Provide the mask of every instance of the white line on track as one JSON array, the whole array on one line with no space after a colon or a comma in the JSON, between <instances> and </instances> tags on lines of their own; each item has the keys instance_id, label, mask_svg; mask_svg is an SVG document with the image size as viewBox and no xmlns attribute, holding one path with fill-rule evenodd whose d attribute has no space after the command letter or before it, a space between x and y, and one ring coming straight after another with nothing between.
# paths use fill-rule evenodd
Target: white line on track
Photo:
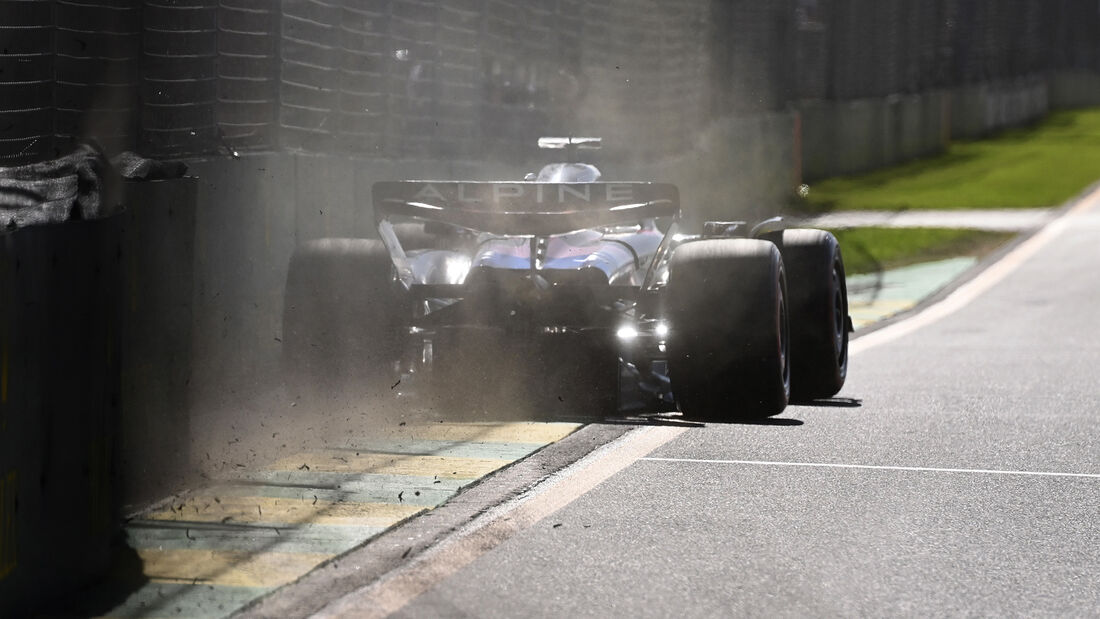
<instances>
[{"instance_id":1,"label":"white line on track","mask_svg":"<svg viewBox=\"0 0 1100 619\"><path fill-rule=\"evenodd\" d=\"M430 549L406 565L391 572L377 582L334 601L317 613L314 617L384 617L400 609L416 597L515 535L565 506L597 485L685 431L683 427L650 426L634 429L619 439L600 448L538 484L532 491L485 513L442 543Z\"/></svg>"},{"instance_id":2,"label":"white line on track","mask_svg":"<svg viewBox=\"0 0 1100 619\"><path fill-rule=\"evenodd\" d=\"M850 469L861 469L895 471L981 474L1024 476L1061 477L1100 479L1100 474L1059 472L982 469L919 467L828 463L762 461L649 457L642 457L641 461L680 463L747 465L787 467L804 467Z\"/></svg>"}]
</instances>

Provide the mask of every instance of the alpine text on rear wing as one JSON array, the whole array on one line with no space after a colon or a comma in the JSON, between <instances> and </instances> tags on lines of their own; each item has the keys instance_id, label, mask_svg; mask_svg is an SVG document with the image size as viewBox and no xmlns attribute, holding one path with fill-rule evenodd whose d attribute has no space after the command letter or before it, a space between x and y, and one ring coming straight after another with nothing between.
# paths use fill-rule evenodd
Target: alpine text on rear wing
<instances>
[{"instance_id":1,"label":"alpine text on rear wing","mask_svg":"<svg viewBox=\"0 0 1100 619\"><path fill-rule=\"evenodd\" d=\"M678 216L680 212L677 186L671 184L637 182L579 183L404 181L374 183L372 194L376 222L395 216L442 222L481 231L506 235L555 235L588 228L613 225L646 219Z\"/></svg>"}]
</instances>

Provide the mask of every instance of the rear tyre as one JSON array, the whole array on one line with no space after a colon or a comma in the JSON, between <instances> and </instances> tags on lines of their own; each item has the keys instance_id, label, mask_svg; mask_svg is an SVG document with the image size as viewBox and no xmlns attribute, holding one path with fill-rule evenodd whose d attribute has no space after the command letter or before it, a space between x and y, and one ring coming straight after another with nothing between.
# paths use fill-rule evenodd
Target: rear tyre
<instances>
[{"instance_id":1,"label":"rear tyre","mask_svg":"<svg viewBox=\"0 0 1100 619\"><path fill-rule=\"evenodd\" d=\"M739 239L720 239L692 242L677 248L670 261L665 307L669 323L668 360L673 393L686 416L717 421L736 421L772 416L784 411L790 394L789 344L785 273L781 255L773 243L759 240Z\"/></svg>"},{"instance_id":2,"label":"rear tyre","mask_svg":"<svg viewBox=\"0 0 1100 619\"><path fill-rule=\"evenodd\" d=\"M787 270L791 329L791 388L793 401L805 402L833 396L843 387L848 369L848 307L845 274L841 251L836 238L827 231L811 229L791 229L776 233L772 239L780 249Z\"/></svg>"},{"instance_id":3,"label":"rear tyre","mask_svg":"<svg viewBox=\"0 0 1100 619\"><path fill-rule=\"evenodd\" d=\"M401 310L392 274L392 265L388 252L380 241L365 239L327 238L309 242L299 247L290 260L284 300L283 338L283 368L292 397L321 395L348 387L378 390L395 375L395 364L402 353Z\"/></svg>"}]
</instances>

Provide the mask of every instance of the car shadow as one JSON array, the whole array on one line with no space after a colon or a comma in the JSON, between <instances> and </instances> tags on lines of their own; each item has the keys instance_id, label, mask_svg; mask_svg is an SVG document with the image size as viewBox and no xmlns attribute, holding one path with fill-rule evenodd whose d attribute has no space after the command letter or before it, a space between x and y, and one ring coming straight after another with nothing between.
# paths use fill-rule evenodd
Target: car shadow
<instances>
[{"instance_id":1,"label":"car shadow","mask_svg":"<svg viewBox=\"0 0 1100 619\"><path fill-rule=\"evenodd\" d=\"M590 422L612 425L640 425L694 428L701 428L710 425L751 425L774 426L799 426L804 424L803 420L792 418L780 418L738 419L725 420L703 419L684 417L679 413L664 413L651 415L626 415L615 417L610 417Z\"/></svg>"},{"instance_id":2,"label":"car shadow","mask_svg":"<svg viewBox=\"0 0 1100 619\"><path fill-rule=\"evenodd\" d=\"M792 402L792 405L799 406L824 407L827 408L858 408L862 407L862 399L843 397L834 397L830 398L823 398L805 401Z\"/></svg>"},{"instance_id":3,"label":"car shadow","mask_svg":"<svg viewBox=\"0 0 1100 619\"><path fill-rule=\"evenodd\" d=\"M804 425L804 421L794 418L784 418L770 418L750 419L738 420L727 422L730 425L747 425L770 426L799 426Z\"/></svg>"},{"instance_id":4,"label":"car shadow","mask_svg":"<svg viewBox=\"0 0 1100 619\"><path fill-rule=\"evenodd\" d=\"M788 427L802 426L806 423L801 419L789 417L769 417L721 420L685 417L679 412L644 413L634 412L623 412L619 414L603 416L597 415L569 414L527 415L488 410L467 420L505 422L523 421L560 422L591 424L657 426L697 428L713 425L746 425ZM796 407L847 408L860 408L863 404L862 399L846 397L832 397L810 400L792 401L787 410L791 411Z\"/></svg>"},{"instance_id":5,"label":"car shadow","mask_svg":"<svg viewBox=\"0 0 1100 619\"><path fill-rule=\"evenodd\" d=\"M683 418L679 413L662 413L658 414L632 414L603 418L592 422L610 425L633 425L656 426L683 427L692 428L705 427L706 423L696 420Z\"/></svg>"}]
</instances>

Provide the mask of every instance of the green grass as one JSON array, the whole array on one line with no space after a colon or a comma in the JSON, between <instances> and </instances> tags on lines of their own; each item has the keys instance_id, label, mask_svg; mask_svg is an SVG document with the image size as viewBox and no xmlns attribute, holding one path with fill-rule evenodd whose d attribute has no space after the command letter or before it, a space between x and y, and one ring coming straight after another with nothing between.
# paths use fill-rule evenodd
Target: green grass
<instances>
[{"instance_id":1,"label":"green grass","mask_svg":"<svg viewBox=\"0 0 1100 619\"><path fill-rule=\"evenodd\" d=\"M981 257L997 248L1015 235L1011 233L935 228L850 228L830 231L839 239L846 271L850 275L873 272L952 257L967 256Z\"/></svg>"},{"instance_id":2,"label":"green grass","mask_svg":"<svg viewBox=\"0 0 1100 619\"><path fill-rule=\"evenodd\" d=\"M1100 177L1100 108L1055 112L1033 127L1009 130L985 140L954 142L944 154L856 176L831 178L811 186L807 200L800 201L798 209L813 212L860 209L890 210L905 209L941 209L1054 206L1066 202Z\"/></svg>"}]
</instances>

